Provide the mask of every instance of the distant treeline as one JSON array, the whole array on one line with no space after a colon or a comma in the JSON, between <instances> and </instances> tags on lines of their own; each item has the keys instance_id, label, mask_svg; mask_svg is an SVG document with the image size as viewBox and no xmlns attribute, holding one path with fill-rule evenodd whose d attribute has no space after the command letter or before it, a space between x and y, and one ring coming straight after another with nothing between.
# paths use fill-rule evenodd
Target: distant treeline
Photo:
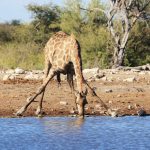
<instances>
[{"instance_id":1,"label":"distant treeline","mask_svg":"<svg viewBox=\"0 0 150 150\"><path fill-rule=\"evenodd\" d=\"M36 5L29 5L27 9L33 14L33 19L31 23L26 24L22 23L18 20L12 20L11 22L7 23L0 24L0 67L1 69L21 67L25 69L43 69L44 60L43 53L43 49L45 44L50 37L57 31L61 30L69 34L72 33L75 35L81 46L83 63L84 68L98 67L103 68L110 68L112 65L112 60L114 48L113 47L114 42L113 41L110 34L107 29L107 21L104 14L101 12L94 12L84 11L79 8L84 4L79 0L67 0L67 2L61 7L50 4L42 6ZM145 64L150 63L150 22L148 21L138 20L135 25L131 32L127 46L124 62L124 65L129 66L136 66ZM97 7L98 8L104 8L105 6L98 0L91 0L86 7L89 8ZM118 28L120 25L118 22Z\"/></svg>"}]
</instances>

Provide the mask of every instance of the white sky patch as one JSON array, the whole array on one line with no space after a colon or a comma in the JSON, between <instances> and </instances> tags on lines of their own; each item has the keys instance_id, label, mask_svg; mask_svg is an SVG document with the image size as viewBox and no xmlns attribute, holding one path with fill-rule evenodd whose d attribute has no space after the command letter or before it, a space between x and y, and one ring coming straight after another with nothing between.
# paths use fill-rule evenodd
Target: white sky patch
<instances>
[{"instance_id":1,"label":"white sky patch","mask_svg":"<svg viewBox=\"0 0 150 150\"><path fill-rule=\"evenodd\" d=\"M32 20L31 15L27 9L28 8L26 8L28 4L41 4L39 5L45 4L49 4L51 1L54 5L55 4L62 6L64 1L65 0L0 0L0 23L8 22L15 19L16 20L20 20L22 22L30 22ZM109 1L107 0L101 0L104 2ZM86 2L89 0L83 0Z\"/></svg>"}]
</instances>

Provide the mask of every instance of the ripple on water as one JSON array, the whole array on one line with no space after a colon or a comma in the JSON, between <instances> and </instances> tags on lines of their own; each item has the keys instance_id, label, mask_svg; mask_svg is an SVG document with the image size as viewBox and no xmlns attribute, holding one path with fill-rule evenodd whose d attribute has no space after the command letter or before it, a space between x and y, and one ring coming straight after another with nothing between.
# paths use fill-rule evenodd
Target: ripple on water
<instances>
[{"instance_id":1,"label":"ripple on water","mask_svg":"<svg viewBox=\"0 0 150 150\"><path fill-rule=\"evenodd\" d=\"M65 150L111 150L146 150L150 150L150 144L149 140L150 138L150 117L124 117L120 118L102 117L88 117L83 120L78 118L64 117L46 117L41 119L35 118L14 118L0 119L0 150Z\"/></svg>"}]
</instances>

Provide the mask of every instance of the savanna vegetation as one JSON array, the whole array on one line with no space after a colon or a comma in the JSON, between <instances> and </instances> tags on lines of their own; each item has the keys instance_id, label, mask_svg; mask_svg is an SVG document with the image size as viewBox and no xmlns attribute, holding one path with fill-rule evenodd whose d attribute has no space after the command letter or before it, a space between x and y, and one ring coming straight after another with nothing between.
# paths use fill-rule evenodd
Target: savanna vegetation
<instances>
[{"instance_id":1,"label":"savanna vegetation","mask_svg":"<svg viewBox=\"0 0 150 150\"><path fill-rule=\"evenodd\" d=\"M27 10L32 13L32 21L29 23L22 23L18 20L13 20L8 23L0 23L0 68L3 69L20 67L26 69L43 69L44 60L43 53L43 49L45 44L50 37L57 31L61 30L69 34L72 33L76 36L77 39L80 43L82 50L82 55L84 68L98 67L103 68L109 68L113 66L113 60L115 48L116 44L108 27L108 19L105 14L101 11L93 11L93 8L106 9L106 5L99 0L91 0L86 4L83 3L82 0L65 0L62 7L55 5L51 3L46 5L38 6L40 5L28 5ZM138 19L132 28L129 35L126 45L126 50L124 54L124 58L121 65L132 66L144 65L145 64L150 63L150 16L146 16L143 20L143 18ZM115 17L113 20L118 31L123 27L118 18L120 17ZM145 12L149 13L149 6L146 7ZM118 33L121 37L123 36L117 31L115 37ZM86 7L87 10L80 9Z\"/></svg>"}]
</instances>

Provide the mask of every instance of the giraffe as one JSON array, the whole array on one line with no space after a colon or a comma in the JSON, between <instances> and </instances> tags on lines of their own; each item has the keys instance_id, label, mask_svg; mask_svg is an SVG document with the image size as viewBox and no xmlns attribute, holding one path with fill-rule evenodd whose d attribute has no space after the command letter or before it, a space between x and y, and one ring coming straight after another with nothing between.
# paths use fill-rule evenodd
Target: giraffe
<instances>
[{"instance_id":1,"label":"giraffe","mask_svg":"<svg viewBox=\"0 0 150 150\"><path fill-rule=\"evenodd\" d=\"M50 38L46 45L44 49L45 57L45 64L44 77L42 85L40 86L34 95L28 98L28 101L21 109L17 111L16 115L20 116L26 111L28 107L34 100L37 96L41 94L42 95L37 109L36 112L37 116L42 114L42 103L46 87L51 80L52 80L54 76L57 76L57 80L60 85L61 80L60 78L60 74L64 74L67 75L67 80L71 88L74 92L76 98L76 102L79 116L84 118L84 107L87 102L86 97L87 93L87 89L83 91L83 86L84 80L82 72L82 62L80 50L80 46L78 42L75 38L73 34L69 35L61 31L59 31ZM73 79L73 75L77 76L76 77L76 80L77 90L74 89Z\"/></svg>"}]
</instances>

